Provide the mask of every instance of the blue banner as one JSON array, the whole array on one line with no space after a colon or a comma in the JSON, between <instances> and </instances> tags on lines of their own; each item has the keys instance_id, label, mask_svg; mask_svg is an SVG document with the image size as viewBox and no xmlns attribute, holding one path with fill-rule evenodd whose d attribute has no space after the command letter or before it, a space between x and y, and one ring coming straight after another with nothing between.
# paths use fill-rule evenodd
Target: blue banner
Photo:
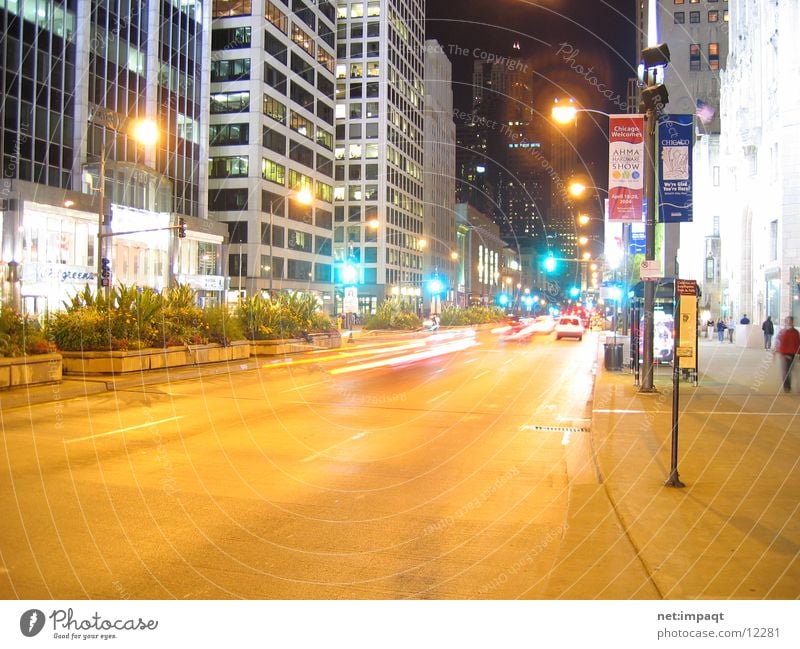
<instances>
[{"instance_id":1,"label":"blue banner","mask_svg":"<svg viewBox=\"0 0 800 649\"><path fill-rule=\"evenodd\" d=\"M659 222L668 223L693 222L692 175L693 115L665 115L658 125L659 158L658 162L659 180Z\"/></svg>"},{"instance_id":2,"label":"blue banner","mask_svg":"<svg viewBox=\"0 0 800 649\"><path fill-rule=\"evenodd\" d=\"M644 223L632 223L630 226L628 247L629 245L628 255L645 254L646 250L646 232Z\"/></svg>"}]
</instances>

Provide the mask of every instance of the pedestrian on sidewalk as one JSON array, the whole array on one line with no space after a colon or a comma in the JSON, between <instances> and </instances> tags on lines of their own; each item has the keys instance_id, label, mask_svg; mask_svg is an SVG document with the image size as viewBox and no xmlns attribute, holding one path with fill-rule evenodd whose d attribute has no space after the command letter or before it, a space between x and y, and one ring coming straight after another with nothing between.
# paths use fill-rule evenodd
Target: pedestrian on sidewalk
<instances>
[{"instance_id":1,"label":"pedestrian on sidewalk","mask_svg":"<svg viewBox=\"0 0 800 649\"><path fill-rule=\"evenodd\" d=\"M779 332L777 336L775 348L775 353L779 355L781 359L783 379L783 390L787 393L791 391L791 375L794 363L800 353L800 333L794 326L794 321L792 315L785 318L785 326Z\"/></svg>"},{"instance_id":2,"label":"pedestrian on sidewalk","mask_svg":"<svg viewBox=\"0 0 800 649\"><path fill-rule=\"evenodd\" d=\"M720 317L716 326L718 337L719 342L724 342L724 334L726 327L724 320Z\"/></svg>"},{"instance_id":3,"label":"pedestrian on sidewalk","mask_svg":"<svg viewBox=\"0 0 800 649\"><path fill-rule=\"evenodd\" d=\"M771 315L768 315L766 319L762 324L762 330L764 334L764 341L765 349L768 350L771 348L772 340L774 333L774 324L772 320Z\"/></svg>"},{"instance_id":4,"label":"pedestrian on sidewalk","mask_svg":"<svg viewBox=\"0 0 800 649\"><path fill-rule=\"evenodd\" d=\"M732 315L728 320L727 325L729 342L733 344L734 333L736 324Z\"/></svg>"},{"instance_id":5,"label":"pedestrian on sidewalk","mask_svg":"<svg viewBox=\"0 0 800 649\"><path fill-rule=\"evenodd\" d=\"M750 324L750 320L747 316L747 314L744 314L742 318L740 320L740 324L745 325L746 325Z\"/></svg>"}]
</instances>

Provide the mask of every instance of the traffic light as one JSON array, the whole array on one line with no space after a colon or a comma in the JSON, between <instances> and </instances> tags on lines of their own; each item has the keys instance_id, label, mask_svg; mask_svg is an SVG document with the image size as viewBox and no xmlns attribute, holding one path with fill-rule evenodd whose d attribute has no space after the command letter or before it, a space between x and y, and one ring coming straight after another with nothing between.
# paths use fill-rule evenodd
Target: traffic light
<instances>
[{"instance_id":1,"label":"traffic light","mask_svg":"<svg viewBox=\"0 0 800 649\"><path fill-rule=\"evenodd\" d=\"M358 268L353 263L349 262L345 262L341 267L341 280L343 284L350 284L350 285L358 283Z\"/></svg>"},{"instance_id":2,"label":"traffic light","mask_svg":"<svg viewBox=\"0 0 800 649\"><path fill-rule=\"evenodd\" d=\"M569 294L571 298L576 298L580 296L581 292L580 288L576 286L574 286L569 289Z\"/></svg>"},{"instance_id":3,"label":"traffic light","mask_svg":"<svg viewBox=\"0 0 800 649\"><path fill-rule=\"evenodd\" d=\"M544 264L544 268L546 272L551 273L556 270L556 261L555 257L550 253L545 259Z\"/></svg>"},{"instance_id":4,"label":"traffic light","mask_svg":"<svg viewBox=\"0 0 800 649\"><path fill-rule=\"evenodd\" d=\"M111 276L112 276L110 264L110 260L107 258L101 258L101 286L106 287L111 286Z\"/></svg>"},{"instance_id":5,"label":"traffic light","mask_svg":"<svg viewBox=\"0 0 800 649\"><path fill-rule=\"evenodd\" d=\"M443 282L436 276L428 281L428 289L431 294L436 295L443 293L444 287Z\"/></svg>"},{"instance_id":6,"label":"traffic light","mask_svg":"<svg viewBox=\"0 0 800 649\"><path fill-rule=\"evenodd\" d=\"M504 293L499 293L496 299L498 305L504 307L508 305L509 303L509 298L508 294Z\"/></svg>"},{"instance_id":7,"label":"traffic light","mask_svg":"<svg viewBox=\"0 0 800 649\"><path fill-rule=\"evenodd\" d=\"M186 222L184 218L180 216L178 226L178 237L181 238L185 238L186 236Z\"/></svg>"}]
</instances>

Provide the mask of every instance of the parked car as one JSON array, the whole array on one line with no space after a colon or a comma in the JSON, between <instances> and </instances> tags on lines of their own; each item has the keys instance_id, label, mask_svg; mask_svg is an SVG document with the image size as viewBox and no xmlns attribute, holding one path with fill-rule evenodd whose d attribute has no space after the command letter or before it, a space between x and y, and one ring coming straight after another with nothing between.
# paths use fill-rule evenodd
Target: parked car
<instances>
[{"instance_id":1,"label":"parked car","mask_svg":"<svg viewBox=\"0 0 800 649\"><path fill-rule=\"evenodd\" d=\"M578 340L582 340L585 329L578 316L561 316L555 326L556 340L567 337L578 338Z\"/></svg>"}]
</instances>

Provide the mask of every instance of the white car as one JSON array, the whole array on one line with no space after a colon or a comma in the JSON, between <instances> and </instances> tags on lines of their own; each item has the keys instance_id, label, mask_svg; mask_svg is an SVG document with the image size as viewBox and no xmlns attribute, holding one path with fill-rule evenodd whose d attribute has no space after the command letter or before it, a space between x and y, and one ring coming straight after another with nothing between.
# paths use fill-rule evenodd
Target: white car
<instances>
[{"instance_id":1,"label":"white car","mask_svg":"<svg viewBox=\"0 0 800 649\"><path fill-rule=\"evenodd\" d=\"M581 341L585 330L578 316L561 316L555 326L556 338L557 340L562 338L569 337L577 338Z\"/></svg>"},{"instance_id":2,"label":"white car","mask_svg":"<svg viewBox=\"0 0 800 649\"><path fill-rule=\"evenodd\" d=\"M536 317L531 326L534 333L548 334L552 333L555 327L555 319L551 316L544 315Z\"/></svg>"}]
</instances>

